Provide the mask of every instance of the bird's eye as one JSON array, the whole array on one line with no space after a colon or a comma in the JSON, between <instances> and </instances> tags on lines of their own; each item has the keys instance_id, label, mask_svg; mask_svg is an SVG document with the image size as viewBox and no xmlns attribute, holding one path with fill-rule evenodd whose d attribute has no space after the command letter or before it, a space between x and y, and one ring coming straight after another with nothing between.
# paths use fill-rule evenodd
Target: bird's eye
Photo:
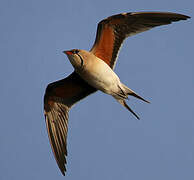
<instances>
[{"instance_id":1,"label":"bird's eye","mask_svg":"<svg viewBox=\"0 0 194 180\"><path fill-rule=\"evenodd\" d=\"M78 54L79 52L80 51L76 49L72 52L75 54Z\"/></svg>"}]
</instances>

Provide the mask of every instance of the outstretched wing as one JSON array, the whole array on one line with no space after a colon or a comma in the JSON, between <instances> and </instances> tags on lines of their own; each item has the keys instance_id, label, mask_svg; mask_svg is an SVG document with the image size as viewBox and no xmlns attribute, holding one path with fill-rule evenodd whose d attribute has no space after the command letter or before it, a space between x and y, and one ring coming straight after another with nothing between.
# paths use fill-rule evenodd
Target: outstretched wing
<instances>
[{"instance_id":1,"label":"outstretched wing","mask_svg":"<svg viewBox=\"0 0 194 180\"><path fill-rule=\"evenodd\" d=\"M68 120L68 113L71 106L80 100L92 93L96 91L96 89L95 89L89 85L83 80L80 77L77 73L73 72L71 75L64 79L55 82L48 85L46 91L44 98L44 108L46 124L50 143L57 163L63 175L65 175L66 168L65 168L67 152L67 147L66 149L67 142Z\"/></svg>"},{"instance_id":2,"label":"outstretched wing","mask_svg":"<svg viewBox=\"0 0 194 180\"><path fill-rule=\"evenodd\" d=\"M117 56L122 43L123 43L124 39L135 34L146 31L154 27L162 25L166 25L176 21L189 19L190 17L180 14L164 12L133 12L131 13L125 13L111 16L106 19L102 20L98 25L96 37L95 42L91 50L90 51L98 57L103 60L113 69L116 62L116 60Z\"/></svg>"}]
</instances>

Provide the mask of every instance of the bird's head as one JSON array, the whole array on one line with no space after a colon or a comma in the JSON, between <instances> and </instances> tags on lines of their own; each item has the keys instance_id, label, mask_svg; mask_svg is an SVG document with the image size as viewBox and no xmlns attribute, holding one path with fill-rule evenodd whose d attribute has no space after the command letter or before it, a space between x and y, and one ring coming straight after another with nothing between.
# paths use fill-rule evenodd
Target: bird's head
<instances>
[{"instance_id":1,"label":"bird's head","mask_svg":"<svg viewBox=\"0 0 194 180\"><path fill-rule=\"evenodd\" d=\"M67 56L74 68L77 70L83 69L84 64L84 60L82 56L81 50L76 49L72 49L74 50L63 51Z\"/></svg>"}]
</instances>

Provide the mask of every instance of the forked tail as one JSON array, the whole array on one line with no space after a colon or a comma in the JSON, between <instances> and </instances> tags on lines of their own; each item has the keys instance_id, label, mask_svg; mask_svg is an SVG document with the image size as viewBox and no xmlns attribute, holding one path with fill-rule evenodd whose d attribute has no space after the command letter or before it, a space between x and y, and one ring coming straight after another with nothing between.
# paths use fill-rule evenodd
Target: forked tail
<instances>
[{"instance_id":1,"label":"forked tail","mask_svg":"<svg viewBox=\"0 0 194 180\"><path fill-rule=\"evenodd\" d=\"M138 115L128 106L125 100L126 99L128 99L128 95L134 96L135 97L145 102L150 103L150 102L146 100L137 94L129 88L123 84L122 85L121 83L122 87L119 86L119 88L120 90L116 93L113 95L112 96L122 105L132 113L138 120L140 119Z\"/></svg>"}]
</instances>

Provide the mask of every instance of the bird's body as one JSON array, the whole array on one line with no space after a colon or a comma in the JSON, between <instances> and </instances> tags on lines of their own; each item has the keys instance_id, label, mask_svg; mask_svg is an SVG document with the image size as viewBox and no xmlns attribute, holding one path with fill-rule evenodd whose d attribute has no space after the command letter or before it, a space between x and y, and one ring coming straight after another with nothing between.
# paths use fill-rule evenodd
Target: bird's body
<instances>
[{"instance_id":1,"label":"bird's body","mask_svg":"<svg viewBox=\"0 0 194 180\"><path fill-rule=\"evenodd\" d=\"M104 61L97 57L93 54L92 53L85 50L79 50L79 53L83 60L83 67L74 66L72 62L72 64L74 67L76 72L89 84L95 88L104 92L105 93L110 94L119 88L116 86L121 84L119 78L116 74ZM71 59L70 55L68 55L69 59Z\"/></svg>"},{"instance_id":2,"label":"bird's body","mask_svg":"<svg viewBox=\"0 0 194 180\"><path fill-rule=\"evenodd\" d=\"M148 102L121 82L119 78L113 70L115 66L119 50L124 40L128 37L148 30L154 27L169 24L175 21L184 20L191 18L182 14L163 12L133 12L131 13L124 13L108 17L100 22L98 25L95 42L90 51L74 49L72 50L64 51L68 57L75 70L72 74L65 78L48 85L46 91L44 98L44 109L48 134L52 149L57 163L63 175L65 175L66 168L67 144L68 118L68 114L71 107L80 100L99 90L114 97L117 101L131 112L138 120L139 118L126 103L125 101L128 97L128 95L133 96L146 102Z\"/></svg>"},{"instance_id":3,"label":"bird's body","mask_svg":"<svg viewBox=\"0 0 194 180\"><path fill-rule=\"evenodd\" d=\"M138 95L136 93L120 82L120 80L116 73L101 59L97 57L92 53L85 50L79 50L75 49L77 50L65 51L63 52L67 54L67 55L75 70L80 76L80 77L93 87L105 93L113 96L119 103L125 107L131 112L139 119L139 118L129 107L124 100L128 98L128 94L136 97L146 102L149 102Z\"/></svg>"}]
</instances>

